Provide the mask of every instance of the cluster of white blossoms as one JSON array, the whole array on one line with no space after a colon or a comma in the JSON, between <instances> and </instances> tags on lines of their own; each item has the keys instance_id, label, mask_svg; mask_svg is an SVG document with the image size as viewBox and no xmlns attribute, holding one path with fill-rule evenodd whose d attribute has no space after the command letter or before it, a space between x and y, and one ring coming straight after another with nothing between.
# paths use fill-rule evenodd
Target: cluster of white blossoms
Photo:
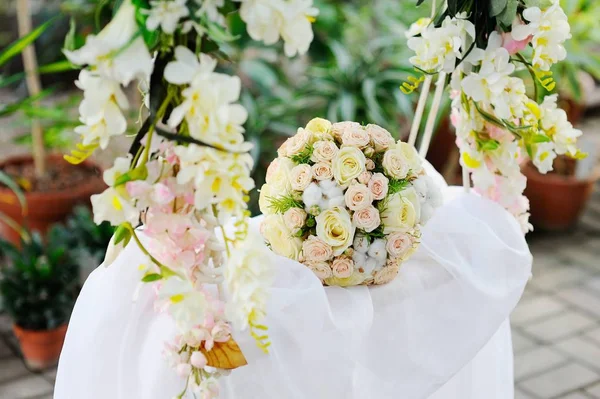
<instances>
[{"instance_id":1,"label":"cluster of white blossoms","mask_svg":"<svg viewBox=\"0 0 600 399\"><path fill-rule=\"evenodd\" d=\"M279 157L271 163L267 171L266 184L261 188L259 205L266 216L261 225L261 232L274 253L304 263L325 285L346 286L365 284L386 284L398 274L400 265L413 253L419 242L421 226L425 224L442 201L440 190L424 172L421 159L412 146L400 141L396 142L388 131L376 125L363 126L354 122L333 123L316 117L283 144L279 150Z\"/></svg>"},{"instance_id":2,"label":"cluster of white blossoms","mask_svg":"<svg viewBox=\"0 0 600 399\"><path fill-rule=\"evenodd\" d=\"M461 163L470 173L476 191L502 205L518 218L524 232L530 231L528 199L523 196L527 180L521 172L521 163L529 157L542 174L552 170L552 164L557 155L581 156L576 147L576 140L582 134L568 122L565 112L556 107L556 95L548 96L540 103L528 97L524 81L513 74L519 68L526 68L530 71L535 84L550 89L554 86L548 70L552 64L565 58L564 43L570 36L568 21L557 0L548 0L545 8L532 7L524 9L522 16L516 15L510 31L506 32L499 26L487 36L485 48L472 47L477 28L462 14L446 18L439 28L431 23L425 27L423 21L416 23L408 32L421 36L409 39L409 46L417 52L411 61L414 65L427 72L451 72L452 122L456 128L457 141L461 154ZM533 50L531 63L521 53L530 44Z\"/></svg>"},{"instance_id":3,"label":"cluster of white blossoms","mask_svg":"<svg viewBox=\"0 0 600 399\"><path fill-rule=\"evenodd\" d=\"M81 162L96 147L106 148L111 137L124 134L128 123L123 112L130 106L122 88L137 79L148 91L145 95L150 114L141 128L129 154L115 159L113 167L103 173L108 189L91 197L95 223L106 221L117 227L103 263L108 267L130 240L139 246L147 259L138 268L141 282L154 285L156 311L170 315L176 332L164 348L167 361L187 383L177 398L194 396L209 399L219 395L218 378L247 363L231 334L233 329L247 330L265 352L270 344L263 324L274 269L268 259L269 251L248 232L249 213L247 204L254 182L250 175L254 163L249 153L252 145L243 138L247 112L239 102L242 83L238 77L216 72L217 61L196 46L200 37L225 28L221 8L227 8L226 0L150 0L150 8L125 0L120 6L113 20L96 36L90 35L81 49L65 52L71 62L84 66L76 83L83 92L83 100L79 108L82 125L75 129L83 138L79 150L66 157L70 162ZM276 18L267 25L278 27L275 39L259 35L260 39L273 43L282 36L287 54L305 53L312 38L311 19L316 13L310 0L276 1L242 1L241 10L253 37L257 37L257 24L266 26L269 15Z\"/></svg>"}]
</instances>

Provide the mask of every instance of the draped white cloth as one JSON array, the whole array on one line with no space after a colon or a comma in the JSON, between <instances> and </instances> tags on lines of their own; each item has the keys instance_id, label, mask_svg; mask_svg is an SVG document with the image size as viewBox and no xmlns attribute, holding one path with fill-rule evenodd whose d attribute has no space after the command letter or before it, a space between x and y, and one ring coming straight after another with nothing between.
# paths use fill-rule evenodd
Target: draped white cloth
<instances>
[{"instance_id":1,"label":"draped white cloth","mask_svg":"<svg viewBox=\"0 0 600 399\"><path fill-rule=\"evenodd\" d=\"M342 288L324 286L304 265L272 254L277 270L266 319L272 344L268 356L262 353L247 334L239 331L234 334L249 363L222 380L221 399L512 399L512 349L507 318L519 299L531 272L531 256L517 222L501 206L472 194L465 194L458 188L445 189L447 200L425 227L420 247L392 283L383 286ZM161 355L163 341L171 336L173 330L168 317L154 313L152 288L143 286L136 301L131 301L139 279L136 268L142 257L135 245L130 245L109 268L100 267L87 279L74 310L59 365L54 399L164 399L174 397L183 388L183 382L166 365Z\"/></svg>"}]
</instances>

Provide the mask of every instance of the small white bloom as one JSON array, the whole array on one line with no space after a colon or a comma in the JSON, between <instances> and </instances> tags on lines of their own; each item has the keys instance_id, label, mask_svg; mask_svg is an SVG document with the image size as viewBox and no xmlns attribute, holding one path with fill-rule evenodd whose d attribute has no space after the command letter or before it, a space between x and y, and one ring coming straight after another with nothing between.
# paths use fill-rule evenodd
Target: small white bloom
<instances>
[{"instance_id":1,"label":"small white bloom","mask_svg":"<svg viewBox=\"0 0 600 399\"><path fill-rule=\"evenodd\" d=\"M174 32L180 19L189 16L189 11L186 5L187 0L172 0L170 1L164 0L158 1L150 1L151 9L141 11L149 15L148 16L146 22L147 30L154 31L160 26L163 32L170 34Z\"/></svg>"},{"instance_id":2,"label":"small white bloom","mask_svg":"<svg viewBox=\"0 0 600 399\"><path fill-rule=\"evenodd\" d=\"M92 205L94 217L94 221L97 225L107 220L112 226L117 226L124 222L128 222L135 224L139 218L139 211L135 209L135 207L114 188L110 187L102 193L93 195L90 198Z\"/></svg>"},{"instance_id":3,"label":"small white bloom","mask_svg":"<svg viewBox=\"0 0 600 399\"><path fill-rule=\"evenodd\" d=\"M540 173L544 174L553 169L553 162L557 155L553 148L555 148L554 143L550 142L541 143L536 146L536 150L535 155L533 162L540 172Z\"/></svg>"}]
</instances>

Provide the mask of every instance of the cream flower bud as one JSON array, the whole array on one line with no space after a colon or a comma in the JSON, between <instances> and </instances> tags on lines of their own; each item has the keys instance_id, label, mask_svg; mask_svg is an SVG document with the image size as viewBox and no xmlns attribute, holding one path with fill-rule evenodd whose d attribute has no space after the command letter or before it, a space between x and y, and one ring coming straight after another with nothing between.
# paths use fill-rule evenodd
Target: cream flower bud
<instances>
[{"instance_id":1,"label":"cream flower bud","mask_svg":"<svg viewBox=\"0 0 600 399\"><path fill-rule=\"evenodd\" d=\"M370 232L376 229L381 223L380 215L377 209L371 205L366 208L362 209L355 212L352 219L353 223L356 227L365 231Z\"/></svg>"},{"instance_id":2,"label":"cream flower bud","mask_svg":"<svg viewBox=\"0 0 600 399\"><path fill-rule=\"evenodd\" d=\"M367 171L366 171L362 173L358 177L358 182L365 185L368 184L368 183L372 176L372 173Z\"/></svg>"},{"instance_id":3,"label":"cream flower bud","mask_svg":"<svg viewBox=\"0 0 600 399\"><path fill-rule=\"evenodd\" d=\"M207 366L207 360L205 356L202 352L198 351L194 351L191 355L190 361L191 365L195 367L195 368L202 369Z\"/></svg>"},{"instance_id":4,"label":"cream flower bud","mask_svg":"<svg viewBox=\"0 0 600 399\"><path fill-rule=\"evenodd\" d=\"M372 193L366 185L362 184L352 184L346 191L344 196L346 205L350 210L357 211L366 208L372 204Z\"/></svg>"},{"instance_id":5,"label":"cream flower bud","mask_svg":"<svg viewBox=\"0 0 600 399\"><path fill-rule=\"evenodd\" d=\"M348 258L338 258L333 261L332 266L333 276L339 278L348 278L353 274L354 270L354 263L352 259Z\"/></svg>"},{"instance_id":6,"label":"cream flower bud","mask_svg":"<svg viewBox=\"0 0 600 399\"><path fill-rule=\"evenodd\" d=\"M398 274L399 270L399 263L394 264L385 266L375 273L374 279L374 283L379 285L388 283L392 281Z\"/></svg>"},{"instance_id":7,"label":"cream flower bud","mask_svg":"<svg viewBox=\"0 0 600 399\"><path fill-rule=\"evenodd\" d=\"M297 231L304 226L307 217L307 213L303 209L294 207L287 210L284 214L284 221L287 227L293 232Z\"/></svg>"},{"instance_id":8,"label":"cream flower bud","mask_svg":"<svg viewBox=\"0 0 600 399\"><path fill-rule=\"evenodd\" d=\"M403 258L412 251L413 247L413 241L412 237L408 234L400 232L394 232L387 237L386 249L389 254L391 258Z\"/></svg>"},{"instance_id":9,"label":"cream flower bud","mask_svg":"<svg viewBox=\"0 0 600 399\"><path fill-rule=\"evenodd\" d=\"M312 171L311 167L307 164L301 164L296 166L291 170L290 174L290 178L291 188L296 191L304 191L312 181Z\"/></svg>"},{"instance_id":10,"label":"cream flower bud","mask_svg":"<svg viewBox=\"0 0 600 399\"><path fill-rule=\"evenodd\" d=\"M287 156L290 156L298 154L305 150L309 145L312 138L312 133L305 129L299 128L295 136L289 138L286 142L286 148Z\"/></svg>"},{"instance_id":11,"label":"cream flower bud","mask_svg":"<svg viewBox=\"0 0 600 399\"><path fill-rule=\"evenodd\" d=\"M332 277L333 273L329 263L325 262L317 261L308 261L304 264L321 280L323 280L327 278Z\"/></svg>"},{"instance_id":12,"label":"cream flower bud","mask_svg":"<svg viewBox=\"0 0 600 399\"><path fill-rule=\"evenodd\" d=\"M373 160L371 159L367 159L366 162L366 168L368 171L372 171L376 166Z\"/></svg>"},{"instance_id":13,"label":"cream flower bud","mask_svg":"<svg viewBox=\"0 0 600 399\"><path fill-rule=\"evenodd\" d=\"M394 140L391 134L385 129L377 125L371 124L366 126L366 130L370 136L371 142L376 152L378 152L386 150L394 144Z\"/></svg>"},{"instance_id":14,"label":"cream flower bud","mask_svg":"<svg viewBox=\"0 0 600 399\"><path fill-rule=\"evenodd\" d=\"M305 240L302 247L304 259L308 262L324 262L331 259L333 255L333 251L332 247L319 238L315 236L309 236L308 240Z\"/></svg>"},{"instance_id":15,"label":"cream flower bud","mask_svg":"<svg viewBox=\"0 0 600 399\"><path fill-rule=\"evenodd\" d=\"M398 179L402 179L406 178L409 172L410 168L408 163L404 156L404 154L401 149L397 148L393 148L386 151L383 158L382 165L387 175L393 178Z\"/></svg>"},{"instance_id":16,"label":"cream flower bud","mask_svg":"<svg viewBox=\"0 0 600 399\"><path fill-rule=\"evenodd\" d=\"M346 129L342 135L342 143L346 146L350 146L360 148L364 148L369 144L370 140L369 134L367 132L361 125L359 128Z\"/></svg>"},{"instance_id":17,"label":"cream flower bud","mask_svg":"<svg viewBox=\"0 0 600 399\"><path fill-rule=\"evenodd\" d=\"M341 142L343 134L348 130L356 130L362 128L360 124L356 122L346 121L338 122L333 124L331 128L331 132L335 139Z\"/></svg>"},{"instance_id":18,"label":"cream flower bud","mask_svg":"<svg viewBox=\"0 0 600 399\"><path fill-rule=\"evenodd\" d=\"M386 176L381 173L375 173L369 181L368 186L370 190L373 195L374 200L381 200L385 198L388 192L388 188L389 180Z\"/></svg>"}]
</instances>

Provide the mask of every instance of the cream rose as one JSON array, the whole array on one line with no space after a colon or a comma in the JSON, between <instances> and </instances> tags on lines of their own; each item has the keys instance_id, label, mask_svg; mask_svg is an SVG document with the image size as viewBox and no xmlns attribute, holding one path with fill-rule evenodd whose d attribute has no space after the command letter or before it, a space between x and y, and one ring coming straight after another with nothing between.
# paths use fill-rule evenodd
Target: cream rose
<instances>
[{"instance_id":1,"label":"cream rose","mask_svg":"<svg viewBox=\"0 0 600 399\"><path fill-rule=\"evenodd\" d=\"M305 129L299 128L295 136L288 139L289 142L286 147L287 156L290 156L298 154L305 150L310 144L312 137L312 133Z\"/></svg>"},{"instance_id":2,"label":"cream rose","mask_svg":"<svg viewBox=\"0 0 600 399\"><path fill-rule=\"evenodd\" d=\"M370 136L371 142L376 152L378 152L386 150L394 144L394 140L391 134L385 129L377 125L371 124L366 126L366 130Z\"/></svg>"},{"instance_id":3,"label":"cream rose","mask_svg":"<svg viewBox=\"0 0 600 399\"><path fill-rule=\"evenodd\" d=\"M352 180L358 177L361 173L365 171L366 165L366 159L363 153L357 147L342 147L332 160L332 167L335 180L343 187L347 186Z\"/></svg>"},{"instance_id":4,"label":"cream rose","mask_svg":"<svg viewBox=\"0 0 600 399\"><path fill-rule=\"evenodd\" d=\"M398 262L393 264L384 266L380 270L375 273L374 279L374 283L378 285L385 284L390 282L398 275L399 271L399 266Z\"/></svg>"},{"instance_id":5,"label":"cream rose","mask_svg":"<svg viewBox=\"0 0 600 399\"><path fill-rule=\"evenodd\" d=\"M308 262L323 262L331 259L333 255L333 251L332 247L319 238L315 236L309 236L303 243L302 247L304 259Z\"/></svg>"},{"instance_id":6,"label":"cream rose","mask_svg":"<svg viewBox=\"0 0 600 399\"><path fill-rule=\"evenodd\" d=\"M311 158L312 161L317 163L320 162L327 162L332 160L339 150L336 144L332 141L316 141L313 146L313 152Z\"/></svg>"},{"instance_id":7,"label":"cream rose","mask_svg":"<svg viewBox=\"0 0 600 399\"><path fill-rule=\"evenodd\" d=\"M384 154L383 158L382 165L387 175L393 178L398 179L402 179L406 178L409 172L410 168L402 150L398 148L389 148Z\"/></svg>"},{"instance_id":8,"label":"cream rose","mask_svg":"<svg viewBox=\"0 0 600 399\"><path fill-rule=\"evenodd\" d=\"M279 214L273 214L265 217L262 223L261 230L266 241L271 245L271 249L277 254L294 260L298 260L302 247L302 238L294 237L292 232L286 225L283 215Z\"/></svg>"},{"instance_id":9,"label":"cream rose","mask_svg":"<svg viewBox=\"0 0 600 399\"><path fill-rule=\"evenodd\" d=\"M331 133L337 141L342 141L342 137L344 133L348 130L356 130L362 128L360 124L356 122L348 121L344 121L342 122L338 122L333 124L331 128Z\"/></svg>"},{"instance_id":10,"label":"cream rose","mask_svg":"<svg viewBox=\"0 0 600 399\"><path fill-rule=\"evenodd\" d=\"M358 178L359 183L366 185L370 180L372 176L372 173L367 171L364 172L360 174Z\"/></svg>"},{"instance_id":11,"label":"cream rose","mask_svg":"<svg viewBox=\"0 0 600 399\"><path fill-rule=\"evenodd\" d=\"M344 208L338 207L334 207L320 213L316 218L316 230L317 236L332 247L334 256L342 254L346 249L350 247L354 239L355 227L352 223L349 212Z\"/></svg>"},{"instance_id":12,"label":"cream rose","mask_svg":"<svg viewBox=\"0 0 600 399\"><path fill-rule=\"evenodd\" d=\"M381 213L382 222L384 226L384 234L389 234L393 232L407 232L413 229L417 222L418 222L417 213L413 204L410 200L404 197L400 193L396 193L388 198L385 210Z\"/></svg>"},{"instance_id":13,"label":"cream rose","mask_svg":"<svg viewBox=\"0 0 600 399\"><path fill-rule=\"evenodd\" d=\"M373 196L373 200L381 200L385 198L388 192L389 179L381 173L375 173L369 181L368 186Z\"/></svg>"},{"instance_id":14,"label":"cream rose","mask_svg":"<svg viewBox=\"0 0 600 399\"><path fill-rule=\"evenodd\" d=\"M288 158L276 158L268 167L266 175L266 183L272 188L274 192L283 195L289 192L291 189L290 173L296 164Z\"/></svg>"},{"instance_id":15,"label":"cream rose","mask_svg":"<svg viewBox=\"0 0 600 399\"><path fill-rule=\"evenodd\" d=\"M331 267L327 262L314 262L306 262L305 265L321 280L331 277L333 275Z\"/></svg>"},{"instance_id":16,"label":"cream rose","mask_svg":"<svg viewBox=\"0 0 600 399\"><path fill-rule=\"evenodd\" d=\"M407 143L399 141L396 145L396 148L402 152L404 159L407 163L412 174L417 175L423 170L422 161L415 148Z\"/></svg>"},{"instance_id":17,"label":"cream rose","mask_svg":"<svg viewBox=\"0 0 600 399\"><path fill-rule=\"evenodd\" d=\"M366 162L366 168L368 171L372 171L376 166L373 160L371 159L367 159Z\"/></svg>"},{"instance_id":18,"label":"cream rose","mask_svg":"<svg viewBox=\"0 0 600 399\"><path fill-rule=\"evenodd\" d=\"M356 211L353 215L352 219L353 223L356 227L365 231L370 232L376 229L381 223L380 215L377 209L371 205L363 209Z\"/></svg>"},{"instance_id":19,"label":"cream rose","mask_svg":"<svg viewBox=\"0 0 600 399\"><path fill-rule=\"evenodd\" d=\"M320 118L314 118L306 125L305 129L311 132L316 137L323 139L331 139L332 137L330 133L332 127L332 123L326 119Z\"/></svg>"},{"instance_id":20,"label":"cream rose","mask_svg":"<svg viewBox=\"0 0 600 399\"><path fill-rule=\"evenodd\" d=\"M296 191L304 191L312 181L312 171L311 167L307 164L301 164L294 167L290 172L290 176L291 188Z\"/></svg>"},{"instance_id":21,"label":"cream rose","mask_svg":"<svg viewBox=\"0 0 600 399\"><path fill-rule=\"evenodd\" d=\"M331 268L332 268L333 276L339 278L348 278L353 274L354 270L354 263L352 259L348 258L338 258L333 261Z\"/></svg>"},{"instance_id":22,"label":"cream rose","mask_svg":"<svg viewBox=\"0 0 600 399\"><path fill-rule=\"evenodd\" d=\"M357 211L365 208L371 205L373 199L372 194L368 187L363 184L353 184L348 187L345 193L345 203L348 208L354 211Z\"/></svg>"},{"instance_id":23,"label":"cream rose","mask_svg":"<svg viewBox=\"0 0 600 399\"><path fill-rule=\"evenodd\" d=\"M291 232L294 233L304 226L307 217L307 213L303 209L294 207L287 210L284 214L284 221L286 225Z\"/></svg>"},{"instance_id":24,"label":"cream rose","mask_svg":"<svg viewBox=\"0 0 600 399\"><path fill-rule=\"evenodd\" d=\"M408 234L399 232L394 232L387 237L386 249L391 258L403 258L410 253L413 248L413 241L412 237Z\"/></svg>"},{"instance_id":25,"label":"cream rose","mask_svg":"<svg viewBox=\"0 0 600 399\"><path fill-rule=\"evenodd\" d=\"M315 163L312 167L312 173L315 179L320 181L323 180L329 180L333 178L333 172L331 168L330 164L323 162L318 162L320 163Z\"/></svg>"},{"instance_id":26,"label":"cream rose","mask_svg":"<svg viewBox=\"0 0 600 399\"><path fill-rule=\"evenodd\" d=\"M342 143L347 146L351 146L361 148L367 147L370 142L370 138L369 135L365 129L361 126L357 127L346 129L342 135Z\"/></svg>"},{"instance_id":27,"label":"cream rose","mask_svg":"<svg viewBox=\"0 0 600 399\"><path fill-rule=\"evenodd\" d=\"M265 215L273 214L274 213L270 206L272 197L276 194L270 185L265 184L260 188L259 200L258 202L261 213Z\"/></svg>"}]
</instances>

